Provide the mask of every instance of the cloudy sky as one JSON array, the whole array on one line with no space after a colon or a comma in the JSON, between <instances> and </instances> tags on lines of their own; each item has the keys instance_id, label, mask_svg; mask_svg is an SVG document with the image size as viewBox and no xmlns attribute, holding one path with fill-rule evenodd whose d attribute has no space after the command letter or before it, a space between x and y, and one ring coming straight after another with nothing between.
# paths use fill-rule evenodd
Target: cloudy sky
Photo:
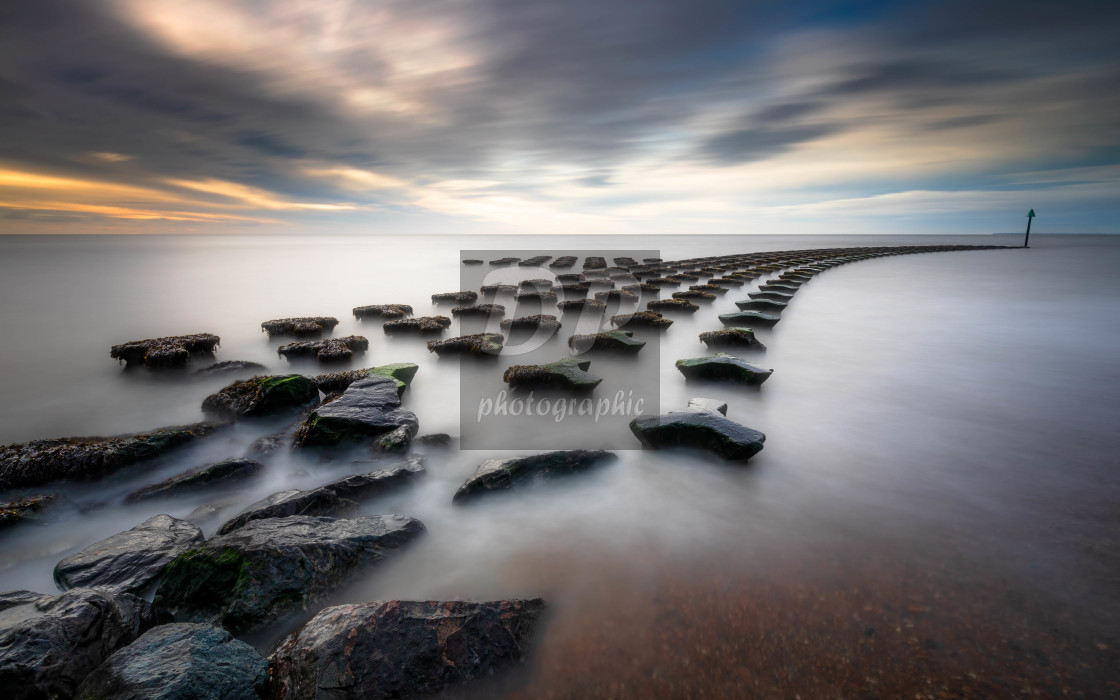
<instances>
[{"instance_id":1,"label":"cloudy sky","mask_svg":"<svg viewBox=\"0 0 1120 700\"><path fill-rule=\"evenodd\" d=\"M702 0L8 0L0 6L0 233L214 232L781 233L984 233L1021 230L1027 208L1038 210L1037 231L1120 232L1120 1L779 2Z\"/></svg>"}]
</instances>

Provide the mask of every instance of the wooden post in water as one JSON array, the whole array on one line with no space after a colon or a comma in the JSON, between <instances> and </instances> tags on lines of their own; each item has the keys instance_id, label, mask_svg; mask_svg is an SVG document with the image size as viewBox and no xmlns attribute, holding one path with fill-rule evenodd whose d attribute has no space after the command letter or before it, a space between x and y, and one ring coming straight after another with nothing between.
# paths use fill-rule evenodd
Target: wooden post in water
<instances>
[{"instance_id":1,"label":"wooden post in water","mask_svg":"<svg viewBox=\"0 0 1120 700\"><path fill-rule=\"evenodd\" d=\"M1029 248L1029 236L1032 219L1036 216L1034 211L1032 208L1027 215L1028 221L1028 225L1026 230L1026 234L1023 248Z\"/></svg>"}]
</instances>

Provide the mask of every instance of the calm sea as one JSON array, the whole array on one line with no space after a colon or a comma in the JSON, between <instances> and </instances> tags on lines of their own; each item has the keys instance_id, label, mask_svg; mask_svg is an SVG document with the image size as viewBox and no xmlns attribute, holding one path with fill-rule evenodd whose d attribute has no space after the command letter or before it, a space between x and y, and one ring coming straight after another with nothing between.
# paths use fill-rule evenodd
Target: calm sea
<instances>
[{"instance_id":1,"label":"calm sea","mask_svg":"<svg viewBox=\"0 0 1120 700\"><path fill-rule=\"evenodd\" d=\"M484 693L531 697L891 696L947 687L966 694L1017 695L1026 689L1101 696L1116 691L1120 592L1120 236L1034 236L1031 248L907 255L864 261L828 270L803 287L774 328L757 332L768 350L752 359L775 371L761 389L686 385L672 361L705 353L696 337L754 287L734 291L663 333L659 349L661 407L674 409L698 394L726 400L729 417L766 433L766 449L745 466L731 466L694 454L620 450L617 464L554 487L500 497L471 508L451 508L451 494L480 461L501 450L431 454L423 483L365 504L366 512L414 515L427 524L429 535L352 582L328 603L390 598L475 599L542 595L552 605L531 663L510 687L485 687ZM350 367L410 361L421 366L404 404L418 414L422 433L459 433L458 362L435 361L418 338L387 337L378 324L353 319L352 306L408 302L422 315L432 310L429 294L459 289L459 249L656 249L667 259L773 250L948 243L1017 245L1020 239L996 237L662 236L642 237L346 237L326 236L0 237L0 444L61 436L127 433L203 419L200 401L231 379L125 370L108 357L110 345L139 338L201 332L221 335L217 360L253 360L278 373L331 371L280 357L259 324L274 317L336 315L335 335L365 334L371 348ZM51 569L59 559L162 511L181 517L211 497L124 507L122 494L201 463L242 454L253 440L284 425L246 422L160 462L97 482L61 487L74 505L0 537L0 588L55 592ZM284 453L272 459L266 479L237 495L246 503L283 488L315 486L347 472L349 465ZM297 621L287 621L249 640L264 649Z\"/></svg>"}]
</instances>

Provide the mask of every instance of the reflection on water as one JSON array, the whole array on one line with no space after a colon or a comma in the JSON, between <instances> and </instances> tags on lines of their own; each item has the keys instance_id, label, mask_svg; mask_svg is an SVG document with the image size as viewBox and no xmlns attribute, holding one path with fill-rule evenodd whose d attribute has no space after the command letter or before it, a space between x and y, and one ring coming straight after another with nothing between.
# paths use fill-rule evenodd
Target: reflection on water
<instances>
[{"instance_id":1,"label":"reflection on water","mask_svg":"<svg viewBox=\"0 0 1120 700\"><path fill-rule=\"evenodd\" d=\"M802 287L774 329L757 329L768 350L746 356L776 371L761 389L684 381L671 362L707 352L697 338L757 285L743 286L677 322L659 338L660 402L664 411L701 395L726 400L730 418L767 433L766 449L743 468L689 452L620 450L618 463L563 483L451 508L451 495L480 460L503 451L429 451L426 479L363 505L366 512L418 516L429 534L335 594L330 603L385 598L475 598L544 595L552 609L532 665L500 690L518 697L824 695L896 696L946 687L963 696L1014 695L1026 688L1106 695L1117 656L1120 464L1114 431L1120 420L1115 350L1120 344L1120 243L1106 237L1038 239L1034 248L888 257L830 269ZM231 378L123 370L108 358L108 346L131 339L205 331L223 337L216 358L259 361L275 372L324 372L316 363L283 361L258 324L272 317L333 314L341 320L333 335L365 334L372 346L351 367L412 360L422 366L404 400L427 432L459 433L457 361L430 357L420 337L383 335L378 321L356 321L348 310L364 303L406 303L429 315L431 293L458 287L458 249L507 248L506 240L433 238L0 238L0 293L4 294L1 441L128 432L201 419L200 401ZM73 503L51 512L45 522L0 534L0 588L53 592L52 567L62 557L163 511L180 517L230 492L122 506L123 494L193 466L243 454L254 439L285 427L281 419L241 423L153 465L62 490ZM832 246L981 242L989 240L665 237L655 241L665 258ZM264 477L235 492L244 504L281 489L313 487L350 472L357 450L330 459L282 452L270 458ZM540 249L626 247L626 240L540 239ZM263 648L298 621L286 621L250 640ZM205 529L207 535L241 506L234 505Z\"/></svg>"}]
</instances>

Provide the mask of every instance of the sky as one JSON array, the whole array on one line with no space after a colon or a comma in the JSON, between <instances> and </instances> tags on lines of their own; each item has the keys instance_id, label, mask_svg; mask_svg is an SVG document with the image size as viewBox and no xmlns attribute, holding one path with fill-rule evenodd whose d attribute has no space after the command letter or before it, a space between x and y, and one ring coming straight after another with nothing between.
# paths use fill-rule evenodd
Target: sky
<instances>
[{"instance_id":1,"label":"sky","mask_svg":"<svg viewBox=\"0 0 1120 700\"><path fill-rule=\"evenodd\" d=\"M777 2L712 0L6 0L0 7L0 233L612 233L663 234L986 233L1024 230L1028 208L1038 212L1034 232L1120 232L1120 1Z\"/></svg>"}]
</instances>

